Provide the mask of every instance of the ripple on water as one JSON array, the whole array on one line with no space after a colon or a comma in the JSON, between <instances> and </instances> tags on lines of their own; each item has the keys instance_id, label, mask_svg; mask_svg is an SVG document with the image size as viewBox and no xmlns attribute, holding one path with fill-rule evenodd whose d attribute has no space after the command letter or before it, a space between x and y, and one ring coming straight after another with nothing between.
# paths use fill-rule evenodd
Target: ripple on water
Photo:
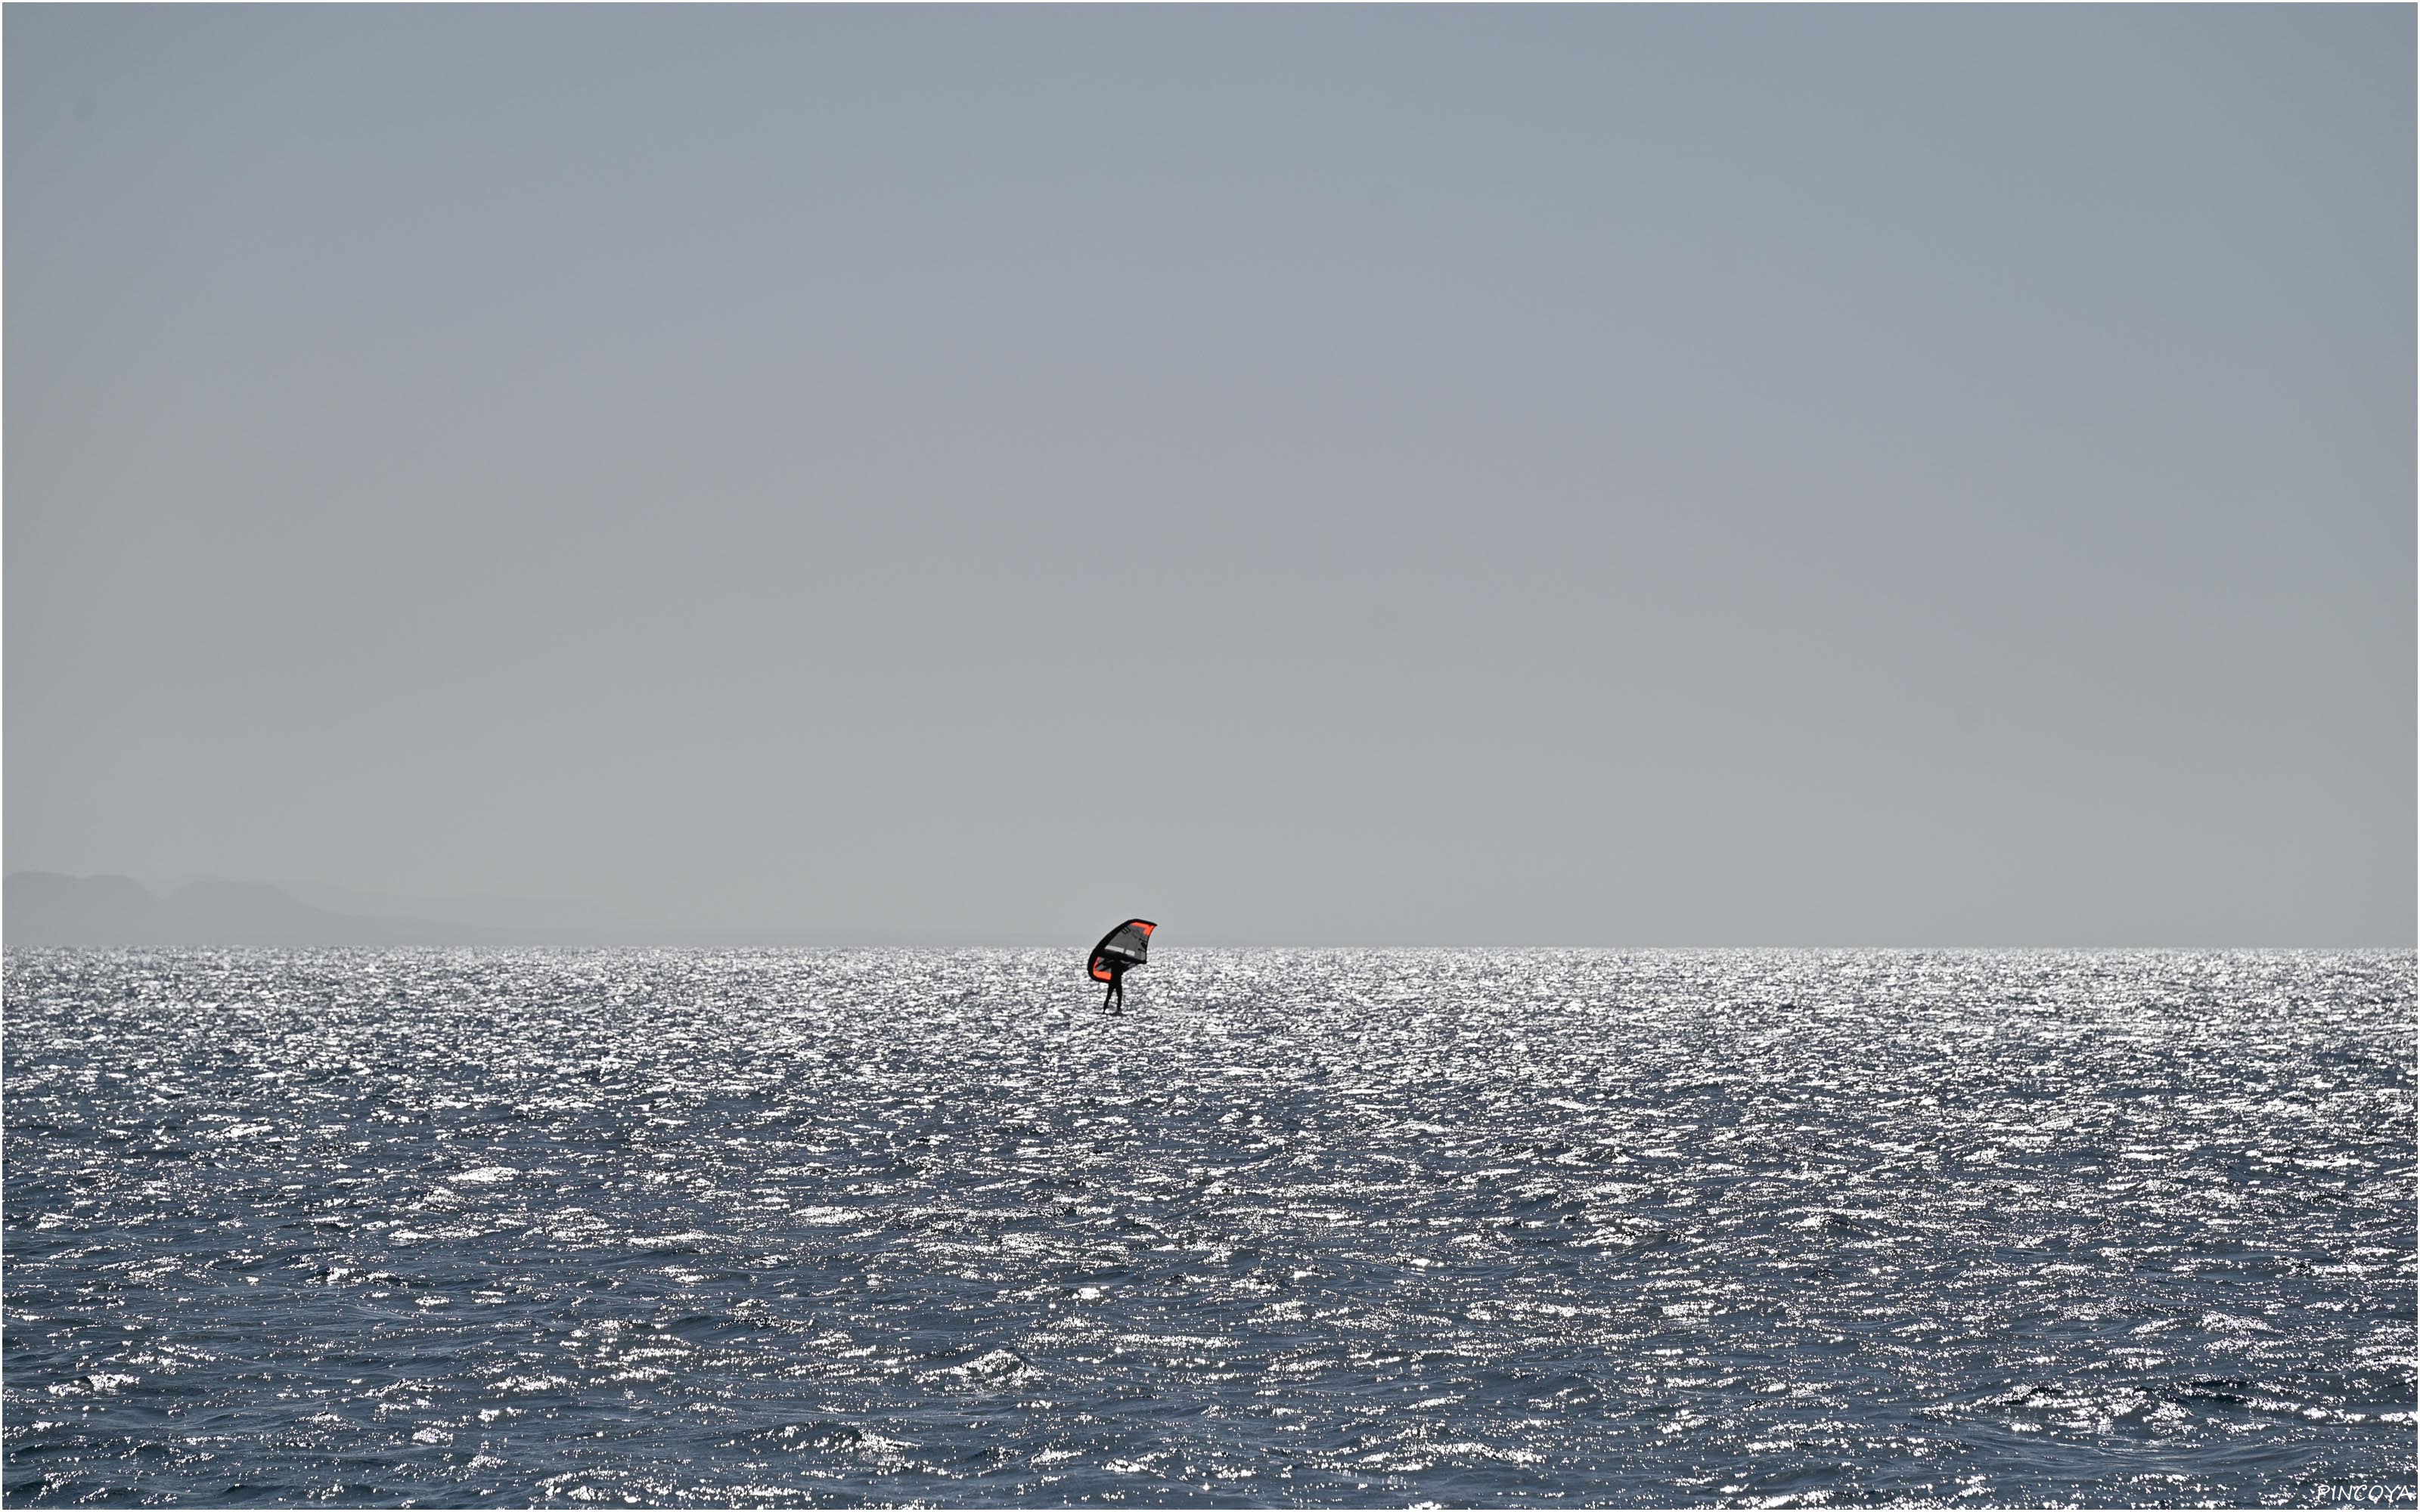
<instances>
[{"instance_id":1,"label":"ripple on water","mask_svg":"<svg viewBox=\"0 0 2420 1512\"><path fill-rule=\"evenodd\" d=\"M2410 954L1708 953L1169 950L1130 986L1136 1012L1100 1019L1063 952L8 952L6 1039L6 1500L52 1501L1336 1503L2307 1502L2328 1484L2413 1485L2413 980Z\"/></svg>"}]
</instances>

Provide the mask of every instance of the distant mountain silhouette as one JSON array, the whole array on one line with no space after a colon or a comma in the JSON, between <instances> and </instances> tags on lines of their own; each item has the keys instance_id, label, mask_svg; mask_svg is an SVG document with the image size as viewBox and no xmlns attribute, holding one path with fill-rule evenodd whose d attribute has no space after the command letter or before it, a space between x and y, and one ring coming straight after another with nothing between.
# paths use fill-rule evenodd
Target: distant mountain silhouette
<instances>
[{"instance_id":1,"label":"distant mountain silhouette","mask_svg":"<svg viewBox=\"0 0 2420 1512\"><path fill-rule=\"evenodd\" d=\"M299 885L324 900L353 900L357 912L317 906L278 887L257 882L212 881L189 883L163 899L128 876L76 876L22 870L5 880L5 944L11 947L476 947L790 949L1013 947L1053 943L1039 933L942 933L853 929L677 929L630 921L595 905L541 900L408 899ZM398 911L415 905L456 917L424 917Z\"/></svg>"},{"instance_id":2,"label":"distant mountain silhouette","mask_svg":"<svg viewBox=\"0 0 2420 1512\"><path fill-rule=\"evenodd\" d=\"M600 943L587 938L546 937L551 932L501 929L448 921L350 915L313 907L265 883L194 882L163 900L129 877L109 875L80 878L41 872L8 872L5 887L5 943L9 946L439 946L582 944Z\"/></svg>"},{"instance_id":3,"label":"distant mountain silhouette","mask_svg":"<svg viewBox=\"0 0 2420 1512\"><path fill-rule=\"evenodd\" d=\"M51 872L25 872L8 874L0 900L0 920L4 920L8 944L122 944L174 940L181 933L181 920L168 904L130 877L112 875L75 878Z\"/></svg>"}]
</instances>

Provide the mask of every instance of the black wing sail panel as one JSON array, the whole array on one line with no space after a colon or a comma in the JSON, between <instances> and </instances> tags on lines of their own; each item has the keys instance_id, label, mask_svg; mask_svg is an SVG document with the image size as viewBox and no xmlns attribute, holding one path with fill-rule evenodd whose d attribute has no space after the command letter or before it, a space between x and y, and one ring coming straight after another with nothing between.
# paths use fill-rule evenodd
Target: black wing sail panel
<instances>
[{"instance_id":1,"label":"black wing sail panel","mask_svg":"<svg viewBox=\"0 0 2420 1512\"><path fill-rule=\"evenodd\" d=\"M1109 981L1112 975L1109 963L1114 960L1129 968L1145 964L1150 937L1156 925L1151 920L1129 918L1109 931L1095 947L1088 961L1088 972L1095 980Z\"/></svg>"}]
</instances>

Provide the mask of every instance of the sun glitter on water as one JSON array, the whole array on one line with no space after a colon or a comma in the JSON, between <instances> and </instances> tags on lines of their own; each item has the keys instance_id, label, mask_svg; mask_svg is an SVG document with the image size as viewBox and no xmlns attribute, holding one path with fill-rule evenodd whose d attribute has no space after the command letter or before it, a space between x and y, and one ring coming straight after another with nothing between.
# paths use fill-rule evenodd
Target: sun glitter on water
<instances>
[{"instance_id":1,"label":"sun glitter on water","mask_svg":"<svg viewBox=\"0 0 2420 1512\"><path fill-rule=\"evenodd\" d=\"M2308 1501L2330 1485L2412 1486L2412 960L2411 955L1165 951L1130 982L1130 1011L1106 1018L1063 952L13 952L7 957L7 1501L530 1504L535 1502L1304 1504Z\"/></svg>"}]
</instances>

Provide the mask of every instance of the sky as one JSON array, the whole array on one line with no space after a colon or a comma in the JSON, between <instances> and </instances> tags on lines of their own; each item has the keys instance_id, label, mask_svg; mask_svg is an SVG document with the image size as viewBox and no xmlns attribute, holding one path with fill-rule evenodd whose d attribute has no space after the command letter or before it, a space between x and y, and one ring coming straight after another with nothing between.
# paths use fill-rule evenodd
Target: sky
<instances>
[{"instance_id":1,"label":"sky","mask_svg":"<svg viewBox=\"0 0 2420 1512\"><path fill-rule=\"evenodd\" d=\"M287 879L399 892L581 898L667 925L1013 932L1084 944L1118 917L1157 918L1161 941L1619 946L2411 946L2415 916L2414 13L2410 7L11 8L5 27L5 842L8 869Z\"/></svg>"}]
</instances>

